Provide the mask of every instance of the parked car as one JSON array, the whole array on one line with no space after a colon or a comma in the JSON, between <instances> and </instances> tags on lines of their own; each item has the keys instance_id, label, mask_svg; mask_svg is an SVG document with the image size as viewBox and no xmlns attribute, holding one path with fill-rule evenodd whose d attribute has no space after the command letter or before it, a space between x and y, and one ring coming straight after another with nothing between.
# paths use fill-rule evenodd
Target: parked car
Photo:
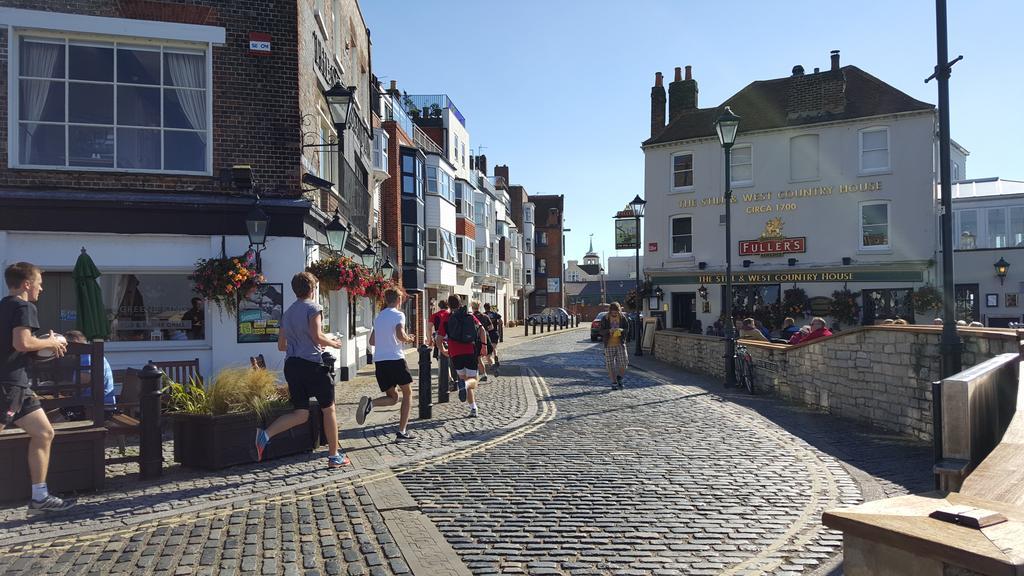
<instances>
[{"instance_id":1,"label":"parked car","mask_svg":"<svg viewBox=\"0 0 1024 576\"><path fill-rule=\"evenodd\" d=\"M568 324L569 314L564 308L554 307L548 307L543 309L540 313L536 313L529 316L528 322L531 326L547 322Z\"/></svg>"},{"instance_id":2,"label":"parked car","mask_svg":"<svg viewBox=\"0 0 1024 576\"><path fill-rule=\"evenodd\" d=\"M592 342L598 341L601 337L600 332L600 328L601 320L607 315L608 311L599 312L591 324L591 333L590 338Z\"/></svg>"}]
</instances>

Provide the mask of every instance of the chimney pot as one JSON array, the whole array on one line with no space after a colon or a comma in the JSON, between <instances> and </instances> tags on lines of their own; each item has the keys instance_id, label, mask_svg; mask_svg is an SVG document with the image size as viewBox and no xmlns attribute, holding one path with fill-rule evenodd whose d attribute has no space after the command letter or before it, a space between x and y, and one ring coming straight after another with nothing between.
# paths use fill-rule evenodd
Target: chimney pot
<instances>
[{"instance_id":1,"label":"chimney pot","mask_svg":"<svg viewBox=\"0 0 1024 576\"><path fill-rule=\"evenodd\" d=\"M663 76L661 72L657 72L656 74L655 81L655 86L658 87L662 87L663 85Z\"/></svg>"},{"instance_id":2,"label":"chimney pot","mask_svg":"<svg viewBox=\"0 0 1024 576\"><path fill-rule=\"evenodd\" d=\"M690 65L686 65L685 68L685 80L692 80L691 67Z\"/></svg>"},{"instance_id":3,"label":"chimney pot","mask_svg":"<svg viewBox=\"0 0 1024 576\"><path fill-rule=\"evenodd\" d=\"M682 75L681 71L682 71L681 67L675 67L675 72L674 81L678 81L677 82L682 80Z\"/></svg>"},{"instance_id":4,"label":"chimney pot","mask_svg":"<svg viewBox=\"0 0 1024 576\"><path fill-rule=\"evenodd\" d=\"M819 67L815 67L814 69L814 73L816 74L820 72L820 68Z\"/></svg>"},{"instance_id":5,"label":"chimney pot","mask_svg":"<svg viewBox=\"0 0 1024 576\"><path fill-rule=\"evenodd\" d=\"M800 76L804 75L804 67L801 65L795 65L792 69L792 76Z\"/></svg>"},{"instance_id":6,"label":"chimney pot","mask_svg":"<svg viewBox=\"0 0 1024 576\"><path fill-rule=\"evenodd\" d=\"M391 80L390 83L390 90L397 90L397 81L395 80Z\"/></svg>"},{"instance_id":7,"label":"chimney pot","mask_svg":"<svg viewBox=\"0 0 1024 576\"><path fill-rule=\"evenodd\" d=\"M831 62L831 70L835 71L839 70L840 66L840 50L833 50L830 52Z\"/></svg>"}]
</instances>

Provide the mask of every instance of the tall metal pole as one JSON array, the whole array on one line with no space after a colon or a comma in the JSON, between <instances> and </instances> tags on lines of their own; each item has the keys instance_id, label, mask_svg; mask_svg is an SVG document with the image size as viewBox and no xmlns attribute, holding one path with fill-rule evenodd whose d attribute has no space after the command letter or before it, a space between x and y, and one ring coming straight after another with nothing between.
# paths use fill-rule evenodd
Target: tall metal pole
<instances>
[{"instance_id":1,"label":"tall metal pole","mask_svg":"<svg viewBox=\"0 0 1024 576\"><path fill-rule=\"evenodd\" d=\"M937 62L934 75L938 83L939 119L939 171L942 213L941 218L941 235L944 303L943 328L940 346L941 354L941 376L945 378L960 372L962 367L961 356L962 344L957 333L955 310L955 291L953 253L952 195L950 159L950 143L949 80L952 64L948 60L947 23L946 0L936 0Z\"/></svg>"},{"instance_id":2,"label":"tall metal pole","mask_svg":"<svg viewBox=\"0 0 1024 576\"><path fill-rule=\"evenodd\" d=\"M725 172L725 220L726 240L725 246L726 254L726 280L725 303L725 335L726 339L725 364L726 386L736 386L736 379L734 361L736 337L732 315L733 296L731 270L731 200L732 196L730 166L730 156L732 144L724 144Z\"/></svg>"},{"instance_id":3,"label":"tall metal pole","mask_svg":"<svg viewBox=\"0 0 1024 576\"><path fill-rule=\"evenodd\" d=\"M636 211L636 207L634 207L634 211L636 222L636 242L635 246L636 286L635 300L636 306L636 326L634 332L636 339L636 348L635 352L636 356L643 356L641 338L641 330L642 324L640 312L642 308L640 270L640 263L639 259L641 238L640 231L640 215Z\"/></svg>"}]
</instances>

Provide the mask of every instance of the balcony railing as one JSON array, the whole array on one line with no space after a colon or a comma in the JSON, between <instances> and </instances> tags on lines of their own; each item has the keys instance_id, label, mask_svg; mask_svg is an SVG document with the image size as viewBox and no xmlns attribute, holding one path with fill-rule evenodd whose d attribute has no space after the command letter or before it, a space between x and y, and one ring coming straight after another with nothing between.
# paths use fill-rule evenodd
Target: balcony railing
<instances>
[{"instance_id":1,"label":"balcony railing","mask_svg":"<svg viewBox=\"0 0 1024 576\"><path fill-rule=\"evenodd\" d=\"M402 130L409 136L413 136L413 122L398 98L390 97L390 104L386 107L387 121L395 121Z\"/></svg>"},{"instance_id":2,"label":"balcony railing","mask_svg":"<svg viewBox=\"0 0 1024 576\"><path fill-rule=\"evenodd\" d=\"M421 117L429 117L431 108L442 110L448 109L452 111L461 124L465 127L467 122L464 117L447 95L443 94L439 95L411 95L407 97L418 110Z\"/></svg>"},{"instance_id":3,"label":"balcony railing","mask_svg":"<svg viewBox=\"0 0 1024 576\"><path fill-rule=\"evenodd\" d=\"M342 166L343 185L339 189L341 193L340 211L348 220L351 230L358 231L366 239L370 239L370 232L369 225L372 201L365 184L346 160L341 162Z\"/></svg>"},{"instance_id":4,"label":"balcony railing","mask_svg":"<svg viewBox=\"0 0 1024 576\"><path fill-rule=\"evenodd\" d=\"M432 152L443 156L444 154L441 148L417 126L413 124L413 138L415 145L426 153Z\"/></svg>"}]
</instances>

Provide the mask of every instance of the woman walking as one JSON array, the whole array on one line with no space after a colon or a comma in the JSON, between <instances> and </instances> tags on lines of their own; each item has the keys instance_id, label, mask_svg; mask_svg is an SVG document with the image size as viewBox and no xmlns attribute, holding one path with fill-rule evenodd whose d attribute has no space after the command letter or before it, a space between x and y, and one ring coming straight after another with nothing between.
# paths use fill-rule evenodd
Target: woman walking
<instances>
[{"instance_id":1,"label":"woman walking","mask_svg":"<svg viewBox=\"0 0 1024 576\"><path fill-rule=\"evenodd\" d=\"M628 357L626 349L626 343L628 336L631 332L629 328L629 321L622 313L619 303L615 302L610 304L608 312L601 321L600 332L604 346L604 357L612 389L623 389L622 381L628 364Z\"/></svg>"}]
</instances>

